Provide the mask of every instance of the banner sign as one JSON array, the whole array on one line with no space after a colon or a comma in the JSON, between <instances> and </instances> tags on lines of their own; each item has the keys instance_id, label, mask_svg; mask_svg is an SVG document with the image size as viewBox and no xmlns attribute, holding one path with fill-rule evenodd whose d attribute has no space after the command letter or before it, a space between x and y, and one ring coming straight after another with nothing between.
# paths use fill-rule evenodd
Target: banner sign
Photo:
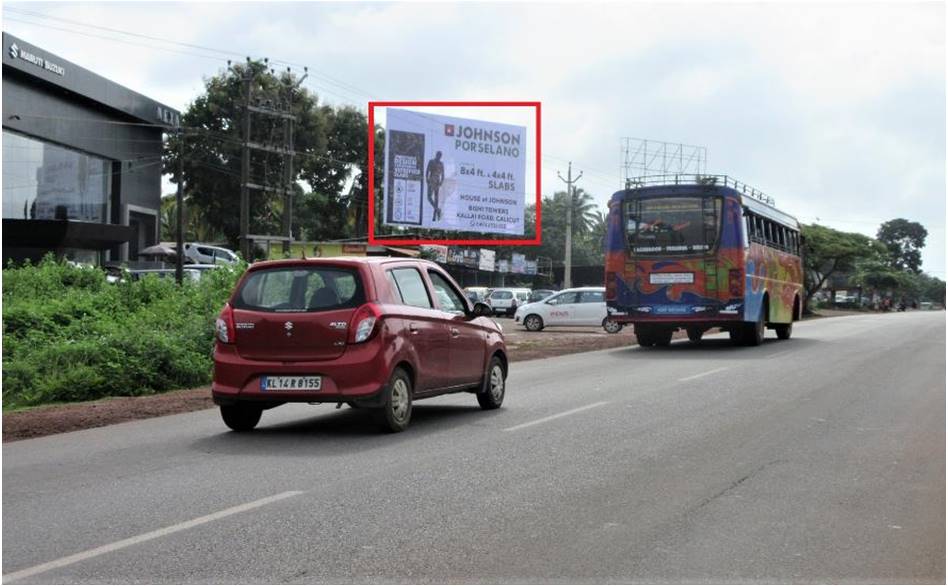
<instances>
[{"instance_id":1,"label":"banner sign","mask_svg":"<svg viewBox=\"0 0 948 586\"><path fill-rule=\"evenodd\" d=\"M537 275L537 261L533 261L527 261L525 264L525 270L526 274L531 275Z\"/></svg>"},{"instance_id":2,"label":"banner sign","mask_svg":"<svg viewBox=\"0 0 948 586\"><path fill-rule=\"evenodd\" d=\"M511 256L511 273L522 274L525 272L525 266L526 260L524 254L514 253Z\"/></svg>"},{"instance_id":3,"label":"banner sign","mask_svg":"<svg viewBox=\"0 0 948 586\"><path fill-rule=\"evenodd\" d=\"M462 264L467 267L472 268L477 268L479 265L479 259L478 250L474 249L462 249Z\"/></svg>"},{"instance_id":4,"label":"banner sign","mask_svg":"<svg viewBox=\"0 0 948 586\"><path fill-rule=\"evenodd\" d=\"M478 266L480 270L491 271L495 271L495 251L486 249L480 249L479 254L479 264Z\"/></svg>"},{"instance_id":5,"label":"banner sign","mask_svg":"<svg viewBox=\"0 0 948 586\"><path fill-rule=\"evenodd\" d=\"M387 108L383 216L385 224L448 230L523 235L526 168L526 127L422 113L401 109Z\"/></svg>"},{"instance_id":6,"label":"banner sign","mask_svg":"<svg viewBox=\"0 0 948 586\"><path fill-rule=\"evenodd\" d=\"M501 273L509 273L509 261L506 259L502 259L497 261L497 271Z\"/></svg>"}]
</instances>

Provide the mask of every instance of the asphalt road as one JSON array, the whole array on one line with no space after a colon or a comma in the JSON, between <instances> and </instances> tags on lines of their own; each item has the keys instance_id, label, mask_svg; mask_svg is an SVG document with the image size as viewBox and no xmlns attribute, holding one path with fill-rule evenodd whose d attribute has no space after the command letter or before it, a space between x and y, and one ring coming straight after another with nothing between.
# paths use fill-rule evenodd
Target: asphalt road
<instances>
[{"instance_id":1,"label":"asphalt road","mask_svg":"<svg viewBox=\"0 0 948 586\"><path fill-rule=\"evenodd\" d=\"M360 410L327 406L286 406L265 413L258 431L244 435L227 432L214 409L3 445L3 582L424 582L945 582L945 313L916 313L827 318L798 324L792 340L781 343L772 336L759 348L734 348L718 337L698 346L679 341L667 349L624 348L513 364L504 409L482 413L468 394L417 402L411 429L399 435L380 435Z\"/></svg>"}]
</instances>

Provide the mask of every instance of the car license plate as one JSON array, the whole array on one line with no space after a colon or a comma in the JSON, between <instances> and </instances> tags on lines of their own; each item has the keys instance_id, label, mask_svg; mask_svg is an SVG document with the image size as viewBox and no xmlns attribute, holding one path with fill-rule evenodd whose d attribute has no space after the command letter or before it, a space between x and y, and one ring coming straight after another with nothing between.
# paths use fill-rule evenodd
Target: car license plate
<instances>
[{"instance_id":1,"label":"car license plate","mask_svg":"<svg viewBox=\"0 0 948 586\"><path fill-rule=\"evenodd\" d=\"M317 391L321 389L321 376L312 376L304 375L302 376L265 376L261 378L261 391Z\"/></svg>"}]
</instances>

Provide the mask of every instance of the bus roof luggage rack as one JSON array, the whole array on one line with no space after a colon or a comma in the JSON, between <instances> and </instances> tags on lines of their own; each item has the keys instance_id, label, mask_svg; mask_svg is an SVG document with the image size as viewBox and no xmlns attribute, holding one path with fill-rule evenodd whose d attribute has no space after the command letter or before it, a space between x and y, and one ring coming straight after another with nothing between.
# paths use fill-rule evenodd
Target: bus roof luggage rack
<instances>
[{"instance_id":1,"label":"bus roof luggage rack","mask_svg":"<svg viewBox=\"0 0 948 586\"><path fill-rule=\"evenodd\" d=\"M756 199L770 206L775 206L775 200L761 191L755 188L726 175L688 174L664 174L660 175L648 175L626 179L626 189L628 190L651 186L684 185L698 185L731 187L742 194Z\"/></svg>"}]
</instances>

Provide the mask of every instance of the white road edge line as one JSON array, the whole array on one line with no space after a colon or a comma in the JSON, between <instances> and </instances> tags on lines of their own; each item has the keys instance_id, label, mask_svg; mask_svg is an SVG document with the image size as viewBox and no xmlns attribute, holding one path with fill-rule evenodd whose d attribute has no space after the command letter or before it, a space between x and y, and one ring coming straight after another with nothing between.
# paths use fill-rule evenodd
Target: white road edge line
<instances>
[{"instance_id":1,"label":"white road edge line","mask_svg":"<svg viewBox=\"0 0 948 586\"><path fill-rule=\"evenodd\" d=\"M574 409L525 423L506 428L502 431L514 431L560 418L600 406L608 404L608 401L601 401Z\"/></svg>"},{"instance_id":2,"label":"white road edge line","mask_svg":"<svg viewBox=\"0 0 948 586\"><path fill-rule=\"evenodd\" d=\"M251 510L281 500L303 494L303 491L288 491L206 515L194 519L88 550L4 575L0 578L5 583L21 579L48 571L66 566L121 549L191 528L230 516Z\"/></svg>"},{"instance_id":3,"label":"white road edge line","mask_svg":"<svg viewBox=\"0 0 948 586\"><path fill-rule=\"evenodd\" d=\"M728 367L722 367L694 375L678 379L679 382L684 382L697 379L706 376L723 371L728 369Z\"/></svg>"}]
</instances>

